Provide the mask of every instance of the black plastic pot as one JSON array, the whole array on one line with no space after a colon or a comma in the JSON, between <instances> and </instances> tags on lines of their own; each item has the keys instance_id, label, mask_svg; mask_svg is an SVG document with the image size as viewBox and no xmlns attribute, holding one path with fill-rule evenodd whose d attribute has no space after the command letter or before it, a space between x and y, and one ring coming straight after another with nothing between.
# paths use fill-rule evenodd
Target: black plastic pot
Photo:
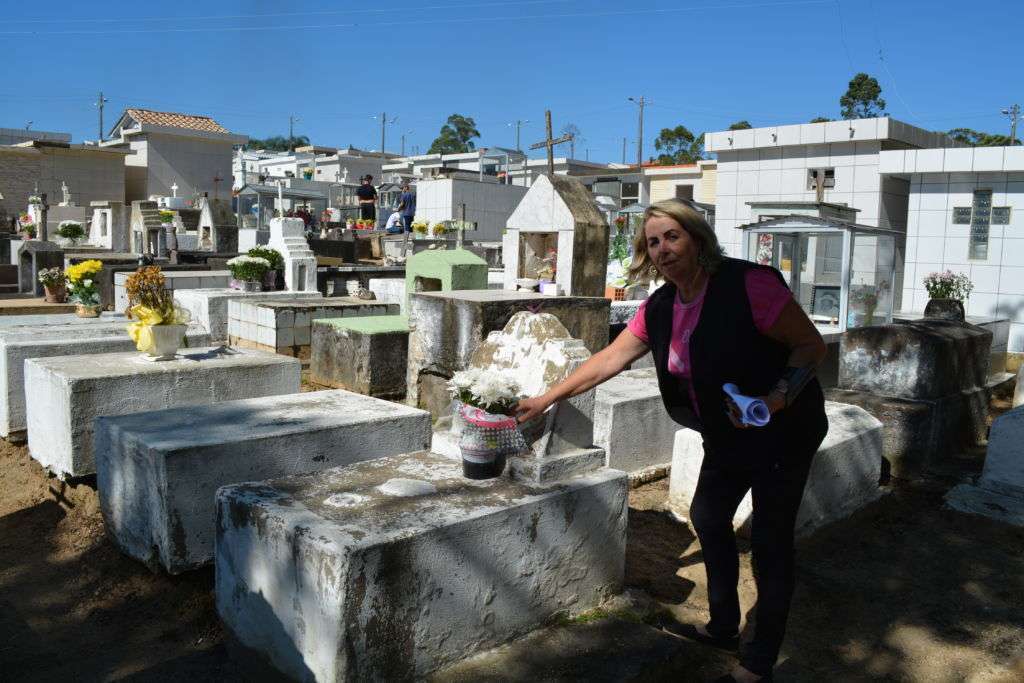
<instances>
[{"instance_id":1,"label":"black plastic pot","mask_svg":"<svg viewBox=\"0 0 1024 683\"><path fill-rule=\"evenodd\" d=\"M494 460L484 463L470 461L464 458L462 459L463 471L465 478L476 480L481 480L499 477L502 475L506 466L507 459L505 455L497 455Z\"/></svg>"}]
</instances>

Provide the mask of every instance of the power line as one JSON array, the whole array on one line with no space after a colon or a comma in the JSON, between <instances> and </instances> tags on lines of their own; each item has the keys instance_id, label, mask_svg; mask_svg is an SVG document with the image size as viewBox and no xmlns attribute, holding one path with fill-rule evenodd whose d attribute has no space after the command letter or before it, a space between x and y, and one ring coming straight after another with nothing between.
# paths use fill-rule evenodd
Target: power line
<instances>
[{"instance_id":1,"label":"power line","mask_svg":"<svg viewBox=\"0 0 1024 683\"><path fill-rule=\"evenodd\" d=\"M123 34L197 33L316 30L321 29L397 27L490 22L498 21L563 19L688 13L705 10L723 10L815 5L828 4L834 0L790 0L782 2L767 3L761 2L727 5L710 5L680 8L656 8L591 12L575 12L528 15L513 15L489 17L462 17L428 20L414 20L362 23L258 26L254 27L209 27L105 30L95 31L76 30L54 31L0 31L0 35L116 35Z\"/></svg>"},{"instance_id":2,"label":"power line","mask_svg":"<svg viewBox=\"0 0 1024 683\"><path fill-rule=\"evenodd\" d=\"M848 61L851 73L857 72L856 71L854 64L846 37L841 5L841 0L835 0L838 17L841 41Z\"/></svg>"}]
</instances>

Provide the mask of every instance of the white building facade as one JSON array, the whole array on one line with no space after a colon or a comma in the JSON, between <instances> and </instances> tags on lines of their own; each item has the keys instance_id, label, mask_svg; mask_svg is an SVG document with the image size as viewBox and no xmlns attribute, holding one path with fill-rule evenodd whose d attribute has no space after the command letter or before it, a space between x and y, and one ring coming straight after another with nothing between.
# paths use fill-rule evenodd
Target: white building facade
<instances>
[{"instance_id":1,"label":"white building facade","mask_svg":"<svg viewBox=\"0 0 1024 683\"><path fill-rule=\"evenodd\" d=\"M903 310L922 312L929 298L922 281L929 273L948 270L968 275L974 288L966 304L967 315L1010 318L1011 326L1007 352L1024 354L1024 147L979 147L971 148L925 149L881 152L879 168L884 178L896 178L908 183L910 188L903 288Z\"/></svg>"}]
</instances>

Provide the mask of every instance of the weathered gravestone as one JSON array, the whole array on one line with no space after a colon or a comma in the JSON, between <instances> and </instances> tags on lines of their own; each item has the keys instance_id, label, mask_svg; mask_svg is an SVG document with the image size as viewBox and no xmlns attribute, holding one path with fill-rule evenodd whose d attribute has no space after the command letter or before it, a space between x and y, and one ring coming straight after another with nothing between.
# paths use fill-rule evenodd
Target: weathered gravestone
<instances>
[{"instance_id":1,"label":"weathered gravestone","mask_svg":"<svg viewBox=\"0 0 1024 683\"><path fill-rule=\"evenodd\" d=\"M990 393L987 387L990 364L991 331L973 325L937 319L912 321L850 329L841 337L838 387L825 391L829 400L861 406L883 423L884 456L891 475L902 478L912 478L942 468L949 455L984 439Z\"/></svg>"},{"instance_id":2,"label":"weathered gravestone","mask_svg":"<svg viewBox=\"0 0 1024 683\"><path fill-rule=\"evenodd\" d=\"M976 485L962 484L952 489L946 496L947 505L953 509L986 516L1020 526L1024 526L1024 405L1013 409L994 420L991 427L983 471Z\"/></svg>"},{"instance_id":3,"label":"weathered gravestone","mask_svg":"<svg viewBox=\"0 0 1024 683\"><path fill-rule=\"evenodd\" d=\"M624 473L601 467L601 453L590 471L538 484L537 472L556 475L560 468L544 468L543 463L558 462L580 440L590 442L581 432L589 417L579 404L565 404L546 418L547 434L510 470L529 479L504 476L488 480L465 480L460 460L436 453L416 452L273 481L224 487L217 493L216 588L218 613L237 638L294 679L333 682L353 680L413 680L534 629L558 613L587 611L621 589L624 573L628 478ZM588 354L580 341L568 338L550 316L533 316L534 320L519 318L487 343L503 340L513 348L489 350L492 361L502 367L508 359L536 357L530 375L537 386L551 382Z\"/></svg>"}]
</instances>

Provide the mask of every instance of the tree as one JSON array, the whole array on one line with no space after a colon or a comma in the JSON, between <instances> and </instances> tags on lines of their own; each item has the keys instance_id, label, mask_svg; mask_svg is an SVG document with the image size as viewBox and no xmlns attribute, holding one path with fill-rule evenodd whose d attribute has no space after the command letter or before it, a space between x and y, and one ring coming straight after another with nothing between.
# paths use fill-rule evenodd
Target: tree
<instances>
[{"instance_id":1,"label":"tree","mask_svg":"<svg viewBox=\"0 0 1024 683\"><path fill-rule=\"evenodd\" d=\"M247 149L260 149L268 151L282 151L286 152L297 147L306 146L310 144L309 140L307 136L296 136L290 139L284 136L270 136L266 139L250 138L244 147Z\"/></svg>"},{"instance_id":2,"label":"tree","mask_svg":"<svg viewBox=\"0 0 1024 683\"><path fill-rule=\"evenodd\" d=\"M472 139L481 137L476 127L475 122L472 118L453 113L448 118L445 125L441 128L438 136L433 142L428 150L428 154L447 154L468 152L476 149Z\"/></svg>"},{"instance_id":3,"label":"tree","mask_svg":"<svg viewBox=\"0 0 1024 683\"><path fill-rule=\"evenodd\" d=\"M581 135L578 127L572 123L568 123L561 130L561 135L570 135L573 137L570 141L570 158L575 158L575 146L578 141L583 141L584 139Z\"/></svg>"},{"instance_id":4,"label":"tree","mask_svg":"<svg viewBox=\"0 0 1024 683\"><path fill-rule=\"evenodd\" d=\"M999 134L993 134L977 131L967 128L957 128L951 130L947 133L953 140L971 146L1010 146L1010 136ZM1013 144L1020 145L1022 141L1015 139Z\"/></svg>"},{"instance_id":5,"label":"tree","mask_svg":"<svg viewBox=\"0 0 1024 683\"><path fill-rule=\"evenodd\" d=\"M857 73L848 85L848 89L839 101L843 118L848 119L869 118L879 116L884 114L886 103L880 96L881 88L876 79L865 73Z\"/></svg>"},{"instance_id":6,"label":"tree","mask_svg":"<svg viewBox=\"0 0 1024 683\"><path fill-rule=\"evenodd\" d=\"M655 149L661 153L657 158L657 162L662 165L693 163L704 158L704 133L696 136L683 125L679 125L674 128L663 128L654 143Z\"/></svg>"},{"instance_id":7,"label":"tree","mask_svg":"<svg viewBox=\"0 0 1024 683\"><path fill-rule=\"evenodd\" d=\"M819 116L812 119L811 119L809 123L815 123L830 122L834 119Z\"/></svg>"},{"instance_id":8,"label":"tree","mask_svg":"<svg viewBox=\"0 0 1024 683\"><path fill-rule=\"evenodd\" d=\"M727 130L738 130L751 129L752 125L746 120L741 120L734 123L729 126Z\"/></svg>"}]
</instances>

